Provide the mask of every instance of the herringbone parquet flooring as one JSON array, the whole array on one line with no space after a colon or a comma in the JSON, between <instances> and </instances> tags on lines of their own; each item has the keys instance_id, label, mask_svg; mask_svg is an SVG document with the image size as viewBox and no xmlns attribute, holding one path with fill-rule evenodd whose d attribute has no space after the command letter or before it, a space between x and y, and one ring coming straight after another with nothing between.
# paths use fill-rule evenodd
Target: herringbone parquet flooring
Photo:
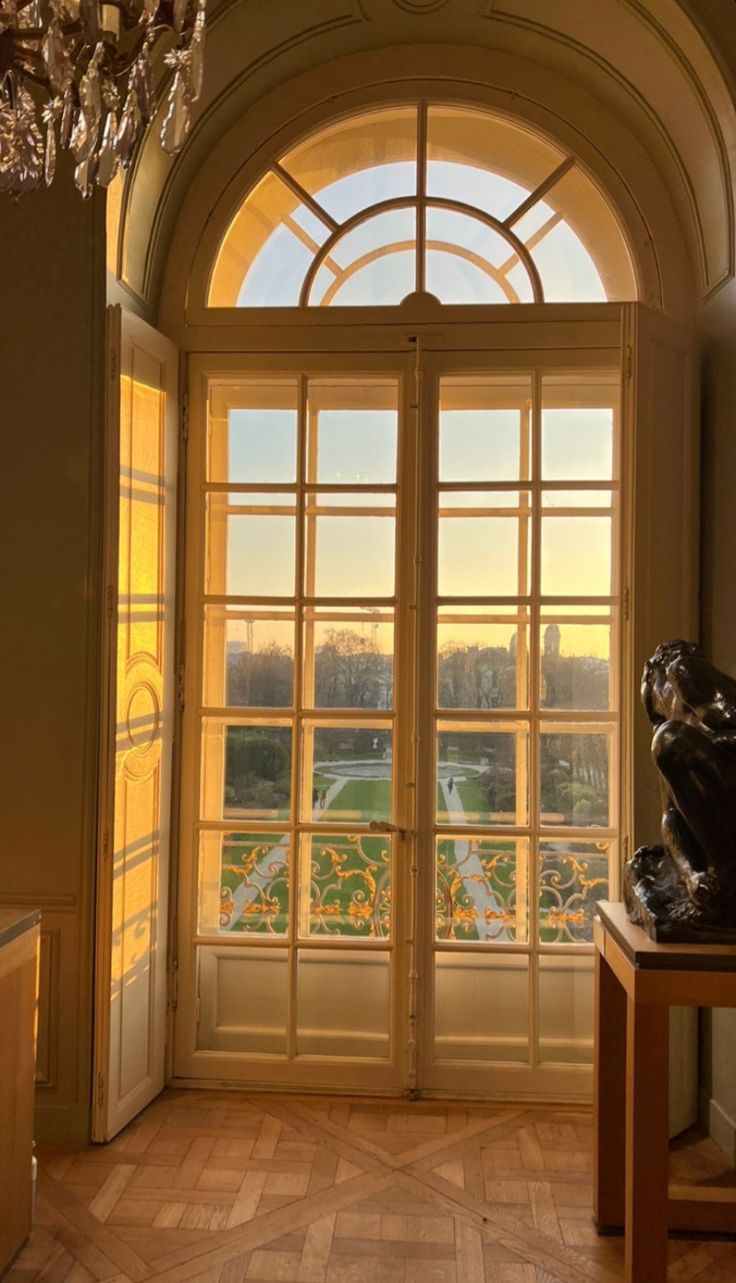
<instances>
[{"instance_id":1,"label":"herringbone parquet flooring","mask_svg":"<svg viewBox=\"0 0 736 1283\"><path fill-rule=\"evenodd\" d=\"M586 1109L287 1097L206 1091L167 1091L111 1144L77 1153L41 1153L36 1224L31 1241L7 1277L9 1283L251 1283L576 1283L613 1283L623 1276L622 1240L597 1238L591 1223L591 1118ZM736 1281L736 1243L681 1240L670 1244L670 1279L720 1283ZM673 1162L706 1180L718 1176L715 1152L705 1143L674 1155Z\"/></svg>"}]
</instances>

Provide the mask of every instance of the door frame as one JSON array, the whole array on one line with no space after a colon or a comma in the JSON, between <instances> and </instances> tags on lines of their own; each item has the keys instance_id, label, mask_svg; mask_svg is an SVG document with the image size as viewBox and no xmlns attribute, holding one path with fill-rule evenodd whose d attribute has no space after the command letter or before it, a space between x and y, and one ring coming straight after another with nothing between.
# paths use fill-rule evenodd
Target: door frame
<instances>
[{"instance_id":1,"label":"door frame","mask_svg":"<svg viewBox=\"0 0 736 1283\"><path fill-rule=\"evenodd\" d=\"M414 310L412 317L397 321L397 309L392 310L393 323L374 325L354 313L352 326L330 324L332 317L318 313L318 324L300 322L263 329L248 324L200 327L189 333L190 411L193 423L203 412L202 379L205 374L216 377L259 366L263 369L293 368L298 358L334 369L336 363L374 361L383 372L393 359L405 369L416 357L418 338L424 354L433 360L441 353L473 354L474 361L481 361L484 353L492 354L494 365L508 369L542 362L557 371L586 365L621 369L623 394L632 368L626 340L628 314L635 305L529 305L483 309L486 319L477 321L478 310L444 307L441 320L432 304ZM407 1043L415 1045L418 1064L412 1065L411 1050L405 1049L388 1081L378 1081L374 1070L345 1086L339 1063L334 1081L326 1083L320 1066L313 1066L297 1084L276 1080L274 1063L265 1075L252 1073L247 1083L344 1091L414 1092L429 1066L429 1022L421 1016L418 974L428 975L428 940L422 940L417 923L410 922L403 938L395 943L405 953L401 964L407 977L404 1022L397 1027L394 1009L394 1047L401 1048L400 1031L407 1029ZM590 1066L543 1066L520 1082L518 1067L494 1067L492 1088L488 1089L489 1069L486 1063L467 1074L462 1092L472 1096L544 1095L549 1099L584 1098L590 1094ZM197 1083L222 1081L223 1072L204 1063L205 1052L193 1055L191 1046L183 1048L180 1040L175 1068L176 1080ZM630 565L626 540L631 526L630 497L624 488L620 556L621 570ZM622 481L632 472L626 451L632 434L628 426L628 398L622 394ZM624 675L629 669L630 635L621 611L620 650ZM186 962L186 941L179 939L180 998L192 970ZM187 707L196 706L197 696L191 684L200 665L188 663L185 684ZM629 736L621 735L621 782L631 780L631 762L626 750ZM429 1094L458 1094L441 1073L425 1091ZM413 883L422 877L415 856L404 861L405 876ZM188 565L187 600L192 603L194 567ZM183 906L182 921L191 919L191 901ZM182 814L181 833L187 833L188 816ZM418 386L413 411L421 414ZM427 660L424 655L418 666L418 682ZM629 836L623 822L621 851ZM184 775L182 797L190 795ZM418 425L413 436L418 443L422 428ZM625 721L627 701L622 697L622 714ZM236 1055L242 1067L243 1053Z\"/></svg>"}]
</instances>

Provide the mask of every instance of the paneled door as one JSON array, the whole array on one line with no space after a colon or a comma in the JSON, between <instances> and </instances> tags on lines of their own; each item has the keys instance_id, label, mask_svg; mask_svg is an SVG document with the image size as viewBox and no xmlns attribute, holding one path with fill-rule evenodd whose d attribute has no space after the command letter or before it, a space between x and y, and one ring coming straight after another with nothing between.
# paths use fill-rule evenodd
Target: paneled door
<instances>
[{"instance_id":1,"label":"paneled door","mask_svg":"<svg viewBox=\"0 0 736 1283\"><path fill-rule=\"evenodd\" d=\"M620 480L619 350L474 353L459 345L441 350L417 335L399 354L192 359L187 511L186 658L175 1076L356 1091L585 1092L592 1055L592 915L595 901L615 885L618 831L618 735Z\"/></svg>"}]
</instances>

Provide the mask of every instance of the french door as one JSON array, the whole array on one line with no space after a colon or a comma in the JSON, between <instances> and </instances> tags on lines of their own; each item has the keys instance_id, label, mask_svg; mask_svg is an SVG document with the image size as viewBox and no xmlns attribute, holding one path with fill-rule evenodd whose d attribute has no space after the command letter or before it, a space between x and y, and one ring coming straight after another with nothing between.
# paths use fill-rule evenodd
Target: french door
<instances>
[{"instance_id":1,"label":"french door","mask_svg":"<svg viewBox=\"0 0 736 1283\"><path fill-rule=\"evenodd\" d=\"M620 356L618 347L475 350L419 333L395 353L191 358L186 554L185 693L175 1077L331 1090L584 1094L592 1060L592 917L596 899L616 892L619 847L619 736L621 480Z\"/></svg>"}]
</instances>

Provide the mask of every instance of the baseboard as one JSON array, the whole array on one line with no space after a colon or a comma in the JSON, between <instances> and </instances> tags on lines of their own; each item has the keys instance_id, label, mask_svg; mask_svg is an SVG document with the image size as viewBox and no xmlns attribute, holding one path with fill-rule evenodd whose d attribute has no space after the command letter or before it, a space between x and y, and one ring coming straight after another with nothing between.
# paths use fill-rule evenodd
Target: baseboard
<instances>
[{"instance_id":1,"label":"baseboard","mask_svg":"<svg viewBox=\"0 0 736 1283\"><path fill-rule=\"evenodd\" d=\"M67 1148L80 1148L89 1144L91 1132L91 1114L89 1105L44 1105L37 1102L34 1117L34 1138L39 1144L56 1145Z\"/></svg>"},{"instance_id":2,"label":"baseboard","mask_svg":"<svg viewBox=\"0 0 736 1283\"><path fill-rule=\"evenodd\" d=\"M712 1097L709 1102L708 1119L709 1131L710 1135L732 1168L736 1166L736 1123Z\"/></svg>"}]
</instances>

